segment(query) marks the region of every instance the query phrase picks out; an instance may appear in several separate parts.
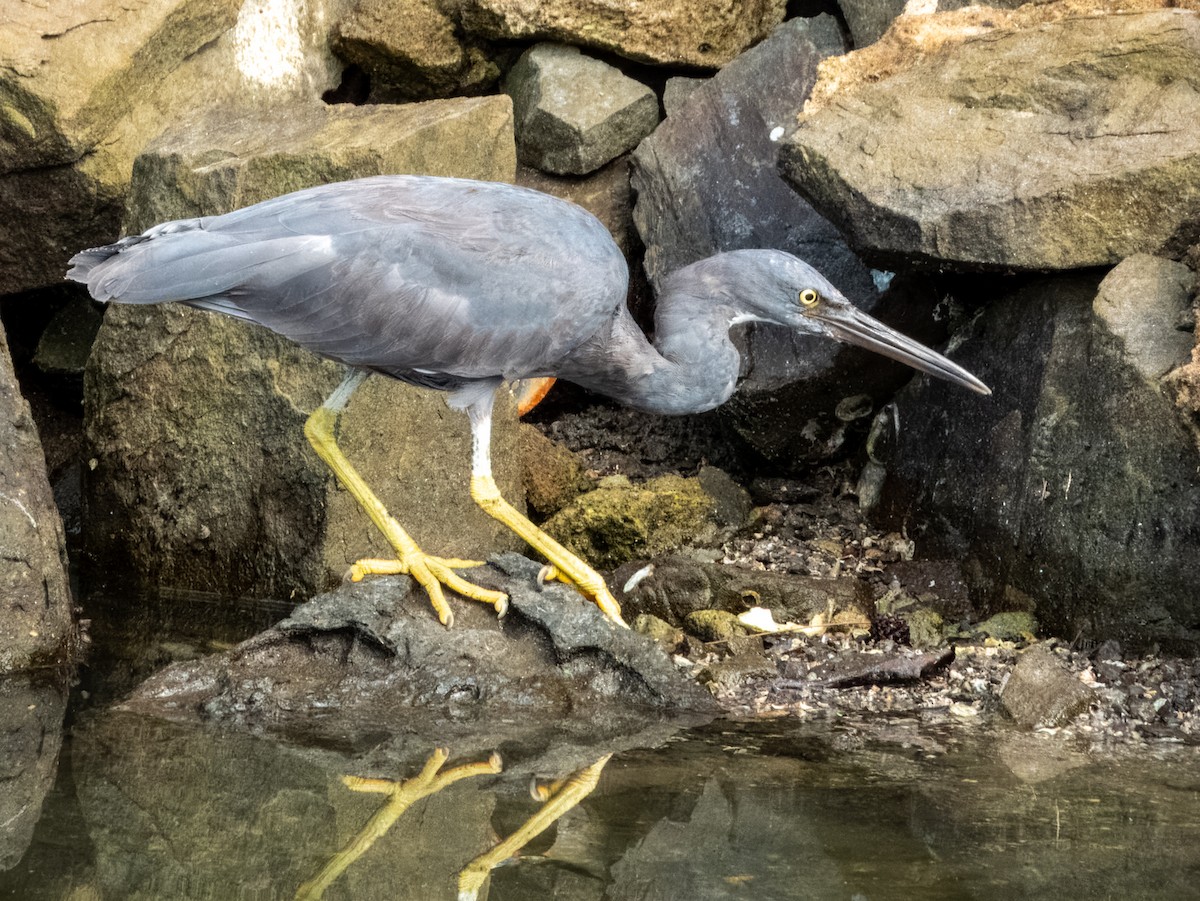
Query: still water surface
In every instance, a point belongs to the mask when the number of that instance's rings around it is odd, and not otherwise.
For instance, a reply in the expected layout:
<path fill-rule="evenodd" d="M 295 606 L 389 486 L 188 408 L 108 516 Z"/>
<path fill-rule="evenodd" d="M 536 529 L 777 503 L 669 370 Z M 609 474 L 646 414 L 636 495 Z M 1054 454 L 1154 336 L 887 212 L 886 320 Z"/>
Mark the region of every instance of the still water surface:
<path fill-rule="evenodd" d="M 666 724 L 594 747 L 540 730 L 526 742 L 509 736 L 495 749 L 485 735 L 458 738 L 439 769 L 436 737 L 360 728 L 352 742 L 285 740 L 194 722 L 172 722 L 121 711 L 102 699 L 73 716 L 53 786 L 23 857 L 0 876 L 0 899 L 452 899 L 459 896 L 461 873 L 475 865 L 478 898 L 502 901 L 529 899 L 996 899 L 1200 899 L 1200 749 L 1168 745 L 1100 752 L 1058 735 L 1024 733 L 989 717 L 964 723 L 940 716 L 862 720 L 714 722 L 686 727 Z M 574 792 L 551 823 L 503 861 L 485 856 L 547 804 Z M 427 791 L 408 798 L 387 791 L 402 781 Z M 504 759 L 498 774 L 488 762 L 493 749 Z"/>

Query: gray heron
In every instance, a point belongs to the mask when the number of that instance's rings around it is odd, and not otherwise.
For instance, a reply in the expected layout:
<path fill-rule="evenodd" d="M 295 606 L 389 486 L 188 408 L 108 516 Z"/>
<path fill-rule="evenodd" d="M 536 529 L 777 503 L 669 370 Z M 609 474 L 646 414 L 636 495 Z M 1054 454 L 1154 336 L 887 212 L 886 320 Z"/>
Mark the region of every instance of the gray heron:
<path fill-rule="evenodd" d="M 756 321 L 859 345 L 984 395 L 991 392 L 980 380 L 950 360 L 860 311 L 810 265 L 785 252 L 767 249 L 727 251 L 683 267 L 666 278 L 657 301 L 653 342 L 637 326 L 626 305 L 628 270 L 625 258 L 602 223 L 578 205 L 512 184 L 396 174 L 315 186 L 221 215 L 168 222 L 73 257 L 68 277 L 85 284 L 96 300 L 136 304 L 176 302 L 254 322 L 350 368 L 347 378 L 304 424 L 309 442 L 396 549 L 396 560 L 359 560 L 350 573 L 357 580 L 370 573 L 407 573 L 424 587 L 442 624 L 454 622 L 442 586 L 505 612 L 507 596 L 464 580 L 455 570 L 475 564 L 426 554 L 392 517 L 337 446 L 333 429 L 353 390 L 372 372 L 448 393 L 448 404 L 468 414 L 474 442 L 470 489 L 474 501 L 546 558 L 551 575 L 574 585 L 612 620 L 623 625 L 619 606 L 596 571 L 541 530 L 503 499 L 491 474 L 490 435 L 494 391 L 506 380 L 562 378 L 644 411 L 662 414 L 700 413 L 721 405 L 735 390 L 741 361 L 729 330 Z"/>

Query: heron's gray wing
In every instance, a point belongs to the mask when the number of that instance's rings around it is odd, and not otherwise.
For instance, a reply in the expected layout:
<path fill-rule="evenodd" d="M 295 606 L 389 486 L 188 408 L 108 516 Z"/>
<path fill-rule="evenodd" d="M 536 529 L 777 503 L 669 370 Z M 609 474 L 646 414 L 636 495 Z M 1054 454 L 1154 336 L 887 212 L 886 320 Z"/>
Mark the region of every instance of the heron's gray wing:
<path fill-rule="evenodd" d="M 399 176 L 359 180 L 288 195 L 223 216 L 164 225 L 154 229 L 90 271 L 88 282 L 97 297 L 128 302 L 182 301 L 256 321 L 317 352 L 348 363 L 398 374 L 417 371 L 470 379 L 547 374 L 570 351 L 609 320 L 624 301 L 627 275 L 621 254 L 601 224 L 578 208 L 535 192 L 487 183 Z"/>

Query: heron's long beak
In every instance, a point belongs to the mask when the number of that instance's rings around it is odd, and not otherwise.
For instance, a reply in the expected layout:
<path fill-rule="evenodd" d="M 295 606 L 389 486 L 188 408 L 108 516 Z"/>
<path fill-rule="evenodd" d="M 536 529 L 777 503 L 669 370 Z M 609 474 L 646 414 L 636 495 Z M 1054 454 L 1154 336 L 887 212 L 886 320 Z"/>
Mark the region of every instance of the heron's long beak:
<path fill-rule="evenodd" d="M 807 314 L 826 325 L 834 338 L 867 349 L 908 365 L 918 370 L 967 388 L 983 395 L 991 395 L 991 389 L 971 373 L 939 353 L 894 330 L 848 303 L 837 305 L 827 302 Z"/>

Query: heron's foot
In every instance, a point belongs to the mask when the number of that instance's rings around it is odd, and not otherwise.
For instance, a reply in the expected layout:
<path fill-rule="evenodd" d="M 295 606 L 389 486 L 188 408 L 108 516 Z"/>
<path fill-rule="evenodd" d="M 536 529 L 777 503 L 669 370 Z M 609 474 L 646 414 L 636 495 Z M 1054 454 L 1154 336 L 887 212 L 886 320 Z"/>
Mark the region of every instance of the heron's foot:
<path fill-rule="evenodd" d="M 577 575 L 567 574 L 553 563 L 545 564 L 539 572 L 537 580 L 539 587 L 550 581 L 558 581 L 572 586 L 600 609 L 605 616 L 620 626 L 628 627 L 623 619 L 619 604 L 608 588 L 601 575 L 589 566 L 576 558 L 577 566 L 571 568 Z"/>
<path fill-rule="evenodd" d="M 499 616 L 504 616 L 508 608 L 508 597 L 505 593 L 476 585 L 459 576 L 454 570 L 479 566 L 482 562 L 452 558 L 444 558 L 424 553 L 414 546 L 404 549 L 402 556 L 394 559 L 361 559 L 350 567 L 348 578 L 356 583 L 368 575 L 408 574 L 424 588 L 441 623 L 448 628 L 453 626 L 454 615 L 445 598 L 443 586 L 466 598 L 491 605 Z"/>
<path fill-rule="evenodd" d="M 549 567 L 543 569 L 543 575 L 573 585 L 586 598 L 594 602 L 609 620 L 622 627 L 628 628 L 621 615 L 619 604 L 608 589 L 603 578 L 590 566 L 534 524 L 504 500 L 491 475 L 474 474 L 471 481 L 471 494 L 476 503 L 488 514 L 505 525 L 549 561 Z M 539 583 L 546 579 L 539 576 Z"/>

